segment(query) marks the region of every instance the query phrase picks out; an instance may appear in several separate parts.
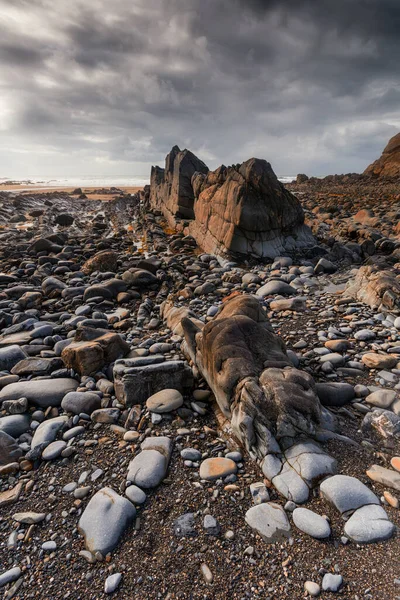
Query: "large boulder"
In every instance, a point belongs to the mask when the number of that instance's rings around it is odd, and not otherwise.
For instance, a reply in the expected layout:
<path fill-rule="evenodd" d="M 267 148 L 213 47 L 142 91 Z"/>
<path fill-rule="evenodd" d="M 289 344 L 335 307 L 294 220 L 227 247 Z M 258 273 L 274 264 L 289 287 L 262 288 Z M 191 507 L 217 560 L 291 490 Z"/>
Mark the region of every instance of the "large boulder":
<path fill-rule="evenodd" d="M 191 219 L 188 230 L 205 252 L 223 256 L 251 254 L 256 257 L 269 258 L 300 248 L 312 247 L 315 242 L 310 230 L 304 223 L 304 214 L 299 201 L 278 180 L 269 163 L 264 160 L 253 158 L 240 165 L 228 167 L 222 166 L 211 172 L 204 163 L 187 150 L 181 151 L 176 145 L 167 156 L 165 170 L 154 166 L 151 172 L 150 207 L 161 211 L 171 225 L 175 226 L 180 218 Z"/>
<path fill-rule="evenodd" d="M 386 177 L 384 176 L 395 177 L 400 176 L 400 132 L 390 139 L 381 156 L 381 157 L 368 166 L 364 173 L 366 175 L 371 175 L 377 177 Z"/>
<path fill-rule="evenodd" d="M 202 182 L 196 181 L 195 221 L 190 228 L 191 233 L 206 252 L 219 255 L 239 254 L 272 259 L 276 256 L 298 248 L 311 247 L 315 243 L 310 230 L 304 223 L 304 214 L 299 200 L 287 190 L 278 180 L 270 164 L 264 160 L 253 158 L 238 166 L 226 167 L 222 166 L 213 172 L 209 172 Z"/>

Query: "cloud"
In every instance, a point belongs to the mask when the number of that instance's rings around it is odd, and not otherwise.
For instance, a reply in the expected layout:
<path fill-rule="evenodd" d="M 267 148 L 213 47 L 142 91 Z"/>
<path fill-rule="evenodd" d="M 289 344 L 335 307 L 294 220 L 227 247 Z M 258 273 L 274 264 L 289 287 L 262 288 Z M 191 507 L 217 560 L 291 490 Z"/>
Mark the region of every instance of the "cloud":
<path fill-rule="evenodd" d="M 399 102 L 400 8 L 397 0 L 349 0 L 345 2 L 326 0 L 202 0 L 99 0 L 95 4 L 80 0 L 0 0 L 0 130 L 2 134 L 0 158 L 4 177 L 110 175 L 147 177 L 151 164 L 160 163 L 174 143 L 198 153 L 211 167 L 243 161 L 253 155 L 268 159 L 278 174 L 348 172 L 361 170 L 380 154 L 389 137 L 400 130 Z"/>

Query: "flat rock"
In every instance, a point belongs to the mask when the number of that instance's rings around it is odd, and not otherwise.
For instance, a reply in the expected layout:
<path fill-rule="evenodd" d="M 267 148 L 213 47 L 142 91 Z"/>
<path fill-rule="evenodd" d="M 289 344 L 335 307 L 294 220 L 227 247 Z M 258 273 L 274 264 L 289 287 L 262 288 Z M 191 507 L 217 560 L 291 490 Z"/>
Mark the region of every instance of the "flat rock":
<path fill-rule="evenodd" d="M 136 515 L 136 510 L 132 503 L 118 494 L 110 488 L 106 487 L 98 491 L 90 500 L 80 519 L 78 527 L 80 531 L 84 536 L 86 549 L 93 554 L 100 552 L 104 556 L 115 548 L 127 527 L 132 523 Z"/>
<path fill-rule="evenodd" d="M 382 484 L 398 491 L 400 491 L 400 472 L 386 468 L 379 465 L 372 465 L 366 472 L 367 476 L 372 480 L 378 483 Z"/>
<path fill-rule="evenodd" d="M 62 451 L 67 447 L 67 443 L 63 440 L 59 440 L 51 443 L 43 450 L 42 455 L 43 460 L 52 460 L 60 456 Z"/>
<path fill-rule="evenodd" d="M 23 524 L 36 524 L 41 522 L 45 519 L 46 515 L 45 513 L 38 513 L 30 511 L 25 512 L 21 512 L 13 514 L 12 517 L 13 520 Z"/>
<path fill-rule="evenodd" d="M 25 396 L 29 402 L 41 407 L 47 408 L 49 406 L 60 406 L 62 400 L 67 393 L 75 390 L 78 386 L 78 382 L 74 379 L 64 378 L 45 379 L 25 381 L 21 381 L 7 385 L 0 392 L 0 405 L 3 400 L 14 400 Z"/>
<path fill-rule="evenodd" d="M 246 512 L 245 519 L 248 525 L 260 535 L 266 543 L 273 543 L 282 541 L 290 537 L 290 524 L 285 512 L 281 506 L 274 503 L 264 503 L 252 507 Z"/>
<path fill-rule="evenodd" d="M 182 395 L 178 390 L 172 389 L 164 389 L 151 396 L 147 399 L 146 404 L 147 408 L 152 412 L 160 414 L 170 412 L 179 408 L 183 405 L 183 399 Z"/>
<path fill-rule="evenodd" d="M 0 493 L 0 508 L 15 503 L 19 498 L 23 488 L 24 484 L 21 480 L 17 485 L 12 488 Z"/>
<path fill-rule="evenodd" d="M 314 538 L 319 539 L 323 539 L 329 537 L 331 530 L 327 519 L 306 508 L 296 508 L 293 512 L 293 521 L 297 528 Z"/>
<path fill-rule="evenodd" d="M 322 497 L 334 506 L 342 515 L 358 509 L 363 506 L 369 504 L 374 504 L 379 505 L 379 499 L 369 488 L 356 478 L 344 475 L 336 475 L 327 479 L 321 483 L 320 490 Z"/>
<path fill-rule="evenodd" d="M 397 397 L 397 393 L 393 390 L 389 390 L 383 389 L 382 390 L 378 390 L 368 395 L 365 399 L 367 403 L 380 408 L 386 409 L 391 406 Z"/>
<path fill-rule="evenodd" d="M 98 394 L 90 392 L 81 392 L 73 391 L 66 394 L 61 402 L 61 406 L 65 412 L 66 412 L 78 415 L 81 413 L 91 415 L 93 411 L 101 408 L 101 399 Z"/>
<path fill-rule="evenodd" d="M 368 368 L 373 369 L 390 369 L 394 367 L 397 362 L 397 358 L 390 355 L 385 354 L 371 353 L 367 353 L 362 356 L 362 361 Z"/>
<path fill-rule="evenodd" d="M 382 541 L 391 538 L 396 528 L 389 520 L 386 512 L 381 506 L 373 505 L 366 505 L 355 511 L 345 525 L 344 531 L 347 537 L 358 543 L 370 543 Z"/>
<path fill-rule="evenodd" d="M 265 297 L 271 295 L 277 295 L 292 296 L 297 294 L 297 290 L 293 287 L 283 281 L 276 280 L 272 280 L 267 283 L 261 287 L 257 290 L 256 295 L 260 297 Z"/>
<path fill-rule="evenodd" d="M 219 457 L 209 458 L 203 461 L 200 466 L 200 478 L 210 481 L 225 477 L 232 474 L 236 474 L 237 470 L 237 465 L 233 460 L 225 458 Z"/>

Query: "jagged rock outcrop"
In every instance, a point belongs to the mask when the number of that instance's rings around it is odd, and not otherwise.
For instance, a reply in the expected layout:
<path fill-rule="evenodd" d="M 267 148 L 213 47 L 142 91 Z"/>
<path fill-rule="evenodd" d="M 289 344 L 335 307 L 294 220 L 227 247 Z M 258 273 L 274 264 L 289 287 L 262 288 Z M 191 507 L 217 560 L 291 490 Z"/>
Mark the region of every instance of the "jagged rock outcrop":
<path fill-rule="evenodd" d="M 381 156 L 381 157 L 368 166 L 364 173 L 366 175 L 370 175 L 378 177 L 395 177 L 400 176 L 400 132 L 390 139 Z"/>
<path fill-rule="evenodd" d="M 178 146 L 174 146 L 166 158 L 165 165 L 165 170 L 157 166 L 151 168 L 150 191 L 150 203 L 152 207 L 159 210 L 164 213 L 170 224 L 175 225 L 174 220 L 176 217 L 181 218 L 194 219 L 194 213 L 193 207 L 194 203 L 194 194 L 191 182 L 192 176 L 197 172 L 206 174 L 208 171 L 208 167 L 190 151 L 186 149 L 181 151 Z"/>
<path fill-rule="evenodd" d="M 278 180 L 269 163 L 264 160 L 253 158 L 238 166 L 227 167 L 222 166 L 213 172 L 209 172 L 206 176 L 195 174 L 192 181 L 196 197 L 194 208 L 195 220 L 190 226 L 190 231 L 205 251 L 219 255 L 236 253 L 271 259 L 280 254 L 300 248 L 309 247 L 315 243 L 308 227 L 304 225 L 304 215 L 300 202 Z"/>
<path fill-rule="evenodd" d="M 367 265 L 359 268 L 355 278 L 349 281 L 344 292 L 344 297 L 349 297 L 364 303 L 375 309 L 390 309 L 388 310 L 400 309 L 400 275 L 397 269 L 390 270 L 385 269 L 378 265 Z"/>
<path fill-rule="evenodd" d="M 204 251 L 227 257 L 237 254 L 265 258 L 269 258 L 301 248 L 312 247 L 315 242 L 310 230 L 304 223 L 304 215 L 300 202 L 278 180 L 269 163 L 264 160 L 253 158 L 239 165 L 229 167 L 221 166 L 214 171 L 209 171 L 205 164 L 187 150 L 181 151 L 176 145 L 167 156 L 165 169 L 152 167 L 149 203 L 152 209 L 160 210 L 171 225 L 175 226 L 179 218 L 190 219 L 188 230 Z"/>

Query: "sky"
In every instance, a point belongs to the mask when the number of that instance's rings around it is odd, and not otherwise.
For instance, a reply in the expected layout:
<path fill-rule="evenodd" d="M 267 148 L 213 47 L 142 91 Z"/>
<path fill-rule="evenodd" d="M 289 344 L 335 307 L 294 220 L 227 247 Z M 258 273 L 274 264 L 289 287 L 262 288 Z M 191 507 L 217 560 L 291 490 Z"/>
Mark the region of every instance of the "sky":
<path fill-rule="evenodd" d="M 163 165 L 165 156 L 174 144 L 191 149 L 211 168 L 241 162 L 253 156 L 268 160 L 278 175 L 293 175 L 302 172 L 312 175 L 359 172 L 380 155 L 389 138 L 400 131 L 400 0 L 0 0 L 0 177 L 21 178 L 48 177 L 148 177 L 152 163 Z"/>

